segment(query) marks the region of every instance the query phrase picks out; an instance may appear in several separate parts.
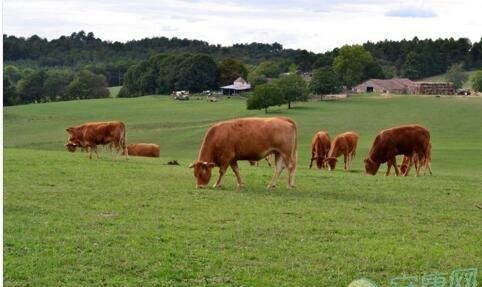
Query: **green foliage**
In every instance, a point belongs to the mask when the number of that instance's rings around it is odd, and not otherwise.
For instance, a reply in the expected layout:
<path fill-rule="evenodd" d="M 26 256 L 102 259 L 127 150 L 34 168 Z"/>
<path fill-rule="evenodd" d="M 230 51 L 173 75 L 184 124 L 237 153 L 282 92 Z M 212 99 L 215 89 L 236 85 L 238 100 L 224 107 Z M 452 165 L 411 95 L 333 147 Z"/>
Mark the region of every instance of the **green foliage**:
<path fill-rule="evenodd" d="M 255 87 L 254 91 L 248 96 L 247 105 L 248 110 L 260 109 L 264 109 L 265 113 L 267 113 L 269 107 L 274 106 L 279 106 L 284 103 L 284 99 L 278 86 L 273 84 L 262 84 L 264 85 L 259 85 Z"/>
<path fill-rule="evenodd" d="M 480 71 L 478 71 L 472 76 L 471 81 L 472 85 L 472 89 L 479 92 L 482 92 L 482 70 Z"/>
<path fill-rule="evenodd" d="M 296 74 L 287 75 L 281 76 L 276 80 L 274 84 L 279 88 L 280 94 L 284 101 L 284 103 L 288 103 L 288 109 L 290 109 L 292 102 L 304 102 L 308 100 L 308 92 L 306 83 L 304 79 L 300 76 Z"/>
<path fill-rule="evenodd" d="M 206 55 L 180 54 L 168 55 L 164 54 L 160 54 L 150 58 L 149 60 L 140 62 L 139 64 L 131 66 L 127 71 L 124 78 L 124 88 L 118 97 L 125 97 L 140 96 L 148 94 L 169 93 L 174 90 L 188 90 L 192 92 L 199 92 L 205 90 L 217 88 L 217 79 L 218 69 L 216 64 L 212 58 Z"/>
<path fill-rule="evenodd" d="M 423 76 L 423 59 L 420 54 L 417 53 L 412 51 L 408 54 L 404 63 L 401 69 L 401 73 L 402 77 L 405 77 L 411 79 L 417 79 Z"/>
<path fill-rule="evenodd" d="M 266 76 L 259 74 L 255 71 L 253 71 L 248 74 L 248 81 L 251 85 L 252 87 L 256 87 L 256 86 L 268 83 L 268 80 Z"/>
<path fill-rule="evenodd" d="M 468 75 L 464 72 L 462 63 L 458 63 L 460 64 L 455 64 L 450 67 L 446 74 L 446 81 L 451 82 L 453 83 L 455 88 L 462 88 L 463 84 L 468 80 Z"/>
<path fill-rule="evenodd" d="M 357 45 L 349 46 L 348 45 L 342 47 L 339 52 L 338 56 L 334 59 L 333 66 L 334 71 L 339 75 L 343 83 L 349 87 L 351 87 L 369 78 L 382 69 L 378 70 L 376 62 L 370 53 L 361 46 Z"/>
<path fill-rule="evenodd" d="M 15 105 L 20 103 L 20 100 L 16 91 L 16 89 L 15 85 L 10 82 L 5 76 L 3 79 L 3 104 L 4 106 L 8 106 Z"/>
<path fill-rule="evenodd" d="M 87 70 L 82 70 L 77 74 L 72 82 L 70 82 L 66 88 L 66 94 L 69 99 L 87 99 L 104 98 L 109 97 L 109 92 L 107 88 L 107 83 L 104 75 L 97 75 Z"/>
<path fill-rule="evenodd" d="M 324 94 L 339 93 L 342 89 L 342 83 L 339 76 L 337 74 L 333 69 L 333 68 L 329 66 L 325 66 L 314 71 L 312 79 L 309 87 L 312 93 L 317 94 L 326 95 Z"/>
<path fill-rule="evenodd" d="M 226 59 L 221 61 L 218 68 L 219 72 L 219 83 L 221 86 L 228 85 L 232 84 L 234 80 L 235 80 L 239 77 L 246 79 L 248 75 L 248 71 L 245 65 L 239 61 L 229 58 L 231 59 Z"/>
<path fill-rule="evenodd" d="M 43 96 L 46 101 L 67 100 L 69 99 L 66 94 L 66 88 L 69 83 L 73 80 L 73 73 L 69 71 L 63 70 L 52 70 L 47 72 L 46 78 L 43 84 L 43 92 L 44 90 Z"/>
<path fill-rule="evenodd" d="M 271 61 L 263 61 L 256 67 L 255 72 L 258 75 L 263 75 L 268 78 L 277 78 L 281 72 L 279 67 L 278 66 L 278 65 Z"/>
<path fill-rule="evenodd" d="M 20 103 L 39 103 L 46 100 L 43 96 L 44 92 L 44 82 L 46 78 L 46 70 L 40 70 L 27 74 L 27 76 L 18 82 L 16 90 L 20 97 Z"/>

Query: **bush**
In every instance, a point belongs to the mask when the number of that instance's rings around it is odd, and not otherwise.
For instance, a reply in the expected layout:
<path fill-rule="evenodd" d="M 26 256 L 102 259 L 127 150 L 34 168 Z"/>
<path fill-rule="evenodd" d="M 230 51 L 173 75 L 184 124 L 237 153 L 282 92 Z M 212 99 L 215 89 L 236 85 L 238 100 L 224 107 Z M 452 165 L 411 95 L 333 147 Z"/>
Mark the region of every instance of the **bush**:
<path fill-rule="evenodd" d="M 473 91 L 474 90 L 478 92 L 482 92 L 482 70 L 481 70 L 479 71 L 478 71 L 473 75 L 471 81 Z"/>

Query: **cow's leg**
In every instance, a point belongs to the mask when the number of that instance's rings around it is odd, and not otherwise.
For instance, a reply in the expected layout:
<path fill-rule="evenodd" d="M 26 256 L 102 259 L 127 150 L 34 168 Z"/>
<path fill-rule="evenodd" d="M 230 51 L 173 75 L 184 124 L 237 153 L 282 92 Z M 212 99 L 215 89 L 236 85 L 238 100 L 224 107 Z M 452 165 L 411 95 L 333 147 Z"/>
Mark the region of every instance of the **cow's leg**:
<path fill-rule="evenodd" d="M 270 184 L 269 183 L 268 188 L 275 187 L 279 176 L 284 168 L 284 164 L 280 154 L 279 153 L 275 153 L 275 171 Z"/>
<path fill-rule="evenodd" d="M 244 185 L 244 184 L 241 177 L 239 172 L 239 168 L 237 162 L 233 162 L 235 163 L 231 163 L 231 165 L 230 165 L 232 169 L 235 174 L 237 181 L 237 186 L 240 187 Z"/>
<path fill-rule="evenodd" d="M 309 167 L 311 170 L 313 162 L 315 159 L 313 153 L 312 155 Z"/>
<path fill-rule="evenodd" d="M 347 168 L 347 157 L 348 157 L 347 153 L 344 153 L 344 169 L 346 172 Z"/>
<path fill-rule="evenodd" d="M 214 188 L 221 187 L 221 183 L 222 179 L 226 172 L 227 168 L 227 166 L 220 166 L 219 171 L 219 176 L 217 180 L 213 186 Z"/>
<path fill-rule="evenodd" d="M 294 175 L 296 167 L 296 159 L 290 158 L 284 158 L 283 156 L 284 165 L 287 167 L 288 171 L 288 186 L 286 187 L 290 188 L 294 187 Z"/>

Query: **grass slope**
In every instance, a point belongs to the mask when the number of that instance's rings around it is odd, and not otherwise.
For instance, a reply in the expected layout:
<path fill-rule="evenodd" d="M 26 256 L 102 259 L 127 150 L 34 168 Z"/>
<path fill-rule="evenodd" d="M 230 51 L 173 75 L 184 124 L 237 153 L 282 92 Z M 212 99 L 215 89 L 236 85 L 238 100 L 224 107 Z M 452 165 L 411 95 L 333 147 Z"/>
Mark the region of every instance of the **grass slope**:
<path fill-rule="evenodd" d="M 442 74 L 441 74 L 425 78 L 416 81 L 436 82 L 443 82 L 447 81 L 446 78 L 446 73 Z M 466 89 L 470 89 L 471 87 L 471 79 L 474 74 L 475 74 L 476 70 L 472 71 L 466 71 L 465 74 L 467 74 L 468 78 L 468 80 L 463 84 L 463 88 Z"/>
<path fill-rule="evenodd" d="M 389 98 L 355 97 L 338 101 L 304 103 L 292 110 L 274 109 L 272 115 L 292 116 L 299 125 L 299 166 L 296 176 L 297 189 L 285 189 L 286 173 L 282 176 L 279 188 L 268 192 L 265 188 L 273 172 L 263 161 L 258 169 L 241 162 L 241 173 L 247 184 L 246 188 L 236 190 L 234 175 L 229 171 L 221 190 L 195 190 L 192 172 L 185 166 L 195 159 L 205 130 L 212 122 L 235 117 L 257 115 L 258 111 L 247 111 L 243 100 L 233 99 L 212 103 L 201 101 L 177 102 L 164 97 L 149 96 L 135 99 L 106 99 L 10 107 L 5 109 L 4 216 L 4 282 L 6 286 L 205 286 L 346 286 L 355 278 L 368 277 L 385 286 L 389 278 L 402 273 L 415 274 L 425 271 L 449 272 L 458 267 L 482 267 L 481 210 L 474 205 L 482 202 L 481 144 L 482 140 L 481 118 L 482 100 L 475 98 L 397 97 Z M 379 129 L 414 122 L 427 126 L 432 132 L 434 177 L 367 177 L 362 170 L 362 161 Z M 129 142 L 158 142 L 161 146 L 161 159 L 134 158 L 116 161 L 106 152 L 100 160 L 88 160 L 86 154 L 66 152 L 62 146 L 66 138 L 65 127 L 87 121 L 121 119 L 127 124 Z M 353 172 L 308 170 L 309 145 L 313 132 L 326 129 L 333 137 L 340 132 L 353 129 L 361 135 Z M 163 164 L 172 159 L 180 160 L 182 166 L 168 166 Z"/>

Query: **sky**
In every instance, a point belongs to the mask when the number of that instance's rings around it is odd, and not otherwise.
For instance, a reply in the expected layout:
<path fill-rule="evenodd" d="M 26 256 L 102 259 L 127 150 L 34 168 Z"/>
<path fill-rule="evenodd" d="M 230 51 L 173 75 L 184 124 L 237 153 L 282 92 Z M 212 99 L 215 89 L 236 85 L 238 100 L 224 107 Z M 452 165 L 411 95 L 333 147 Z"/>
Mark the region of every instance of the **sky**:
<path fill-rule="evenodd" d="M 111 0 L 3 0 L 3 34 L 27 37 L 36 34 L 49 40 L 80 31 L 91 32 L 101 39 L 121 42 L 159 36 L 195 39 L 228 46 L 237 43 L 249 43 L 253 42 L 268 43 L 278 42 L 286 48 L 305 49 L 315 52 L 323 52 L 347 44 L 359 44 L 369 41 L 412 39 L 416 35 L 419 39 L 432 38 L 465 37 L 478 42 L 482 37 L 482 1 L 478 0 L 297 0 L 290 1 L 277 0 L 188 0 L 166 1 L 142 0 L 134 1 Z"/>

